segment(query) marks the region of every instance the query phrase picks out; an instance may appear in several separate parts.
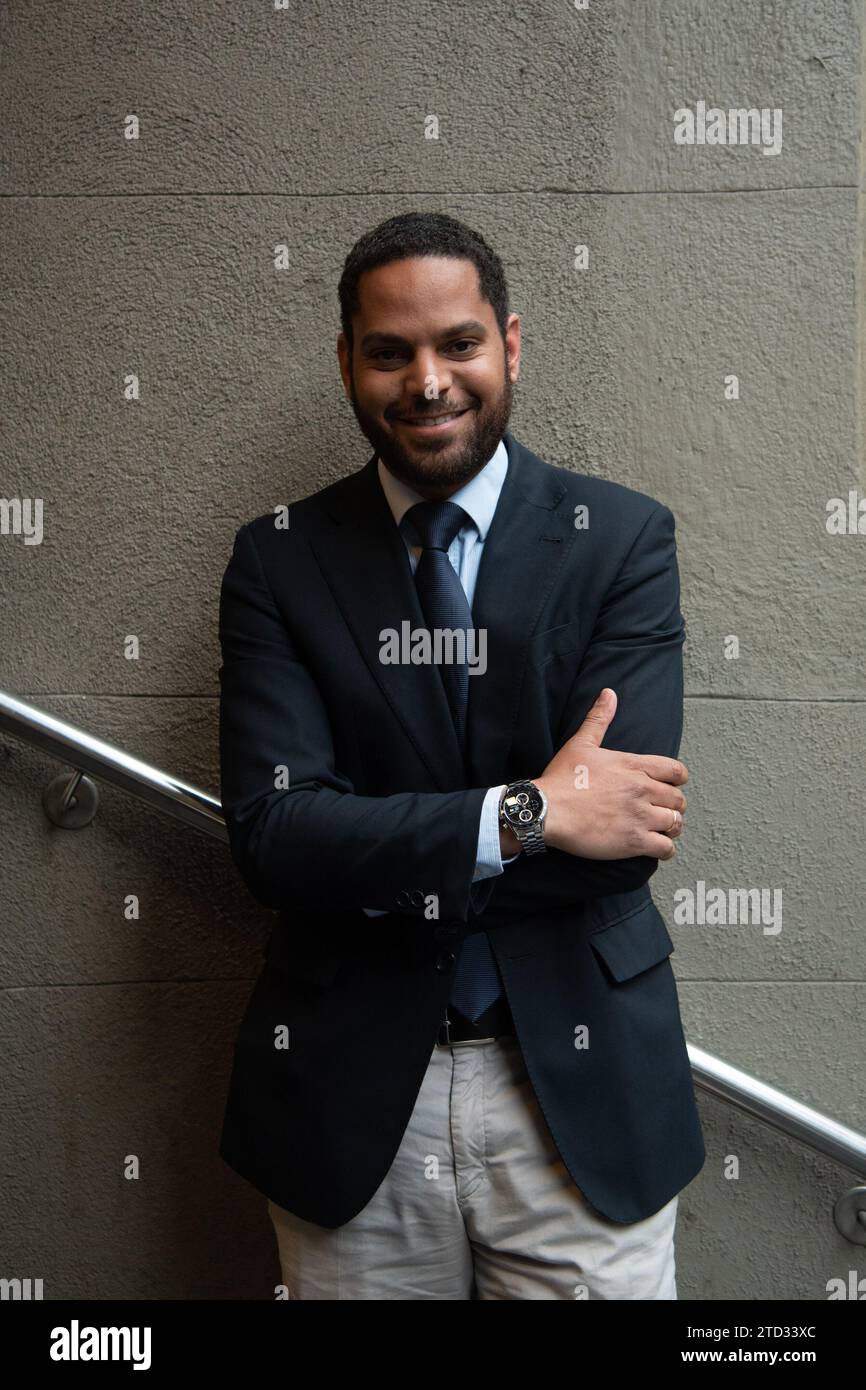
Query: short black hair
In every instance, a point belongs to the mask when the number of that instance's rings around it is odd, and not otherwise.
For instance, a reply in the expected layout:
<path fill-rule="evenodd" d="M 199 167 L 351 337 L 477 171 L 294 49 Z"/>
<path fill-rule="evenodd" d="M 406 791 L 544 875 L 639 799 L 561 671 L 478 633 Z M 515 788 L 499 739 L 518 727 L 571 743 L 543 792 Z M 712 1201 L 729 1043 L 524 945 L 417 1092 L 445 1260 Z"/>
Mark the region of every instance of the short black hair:
<path fill-rule="evenodd" d="M 504 342 L 506 322 L 509 314 L 507 285 L 502 261 L 479 233 L 446 213 L 408 212 L 391 217 L 364 234 L 354 245 L 346 258 L 338 289 L 342 327 L 351 353 L 353 346 L 352 318 L 360 312 L 359 279 L 364 272 L 378 266 L 409 257 L 440 256 L 468 259 L 477 267 L 481 297 L 491 304 Z"/>

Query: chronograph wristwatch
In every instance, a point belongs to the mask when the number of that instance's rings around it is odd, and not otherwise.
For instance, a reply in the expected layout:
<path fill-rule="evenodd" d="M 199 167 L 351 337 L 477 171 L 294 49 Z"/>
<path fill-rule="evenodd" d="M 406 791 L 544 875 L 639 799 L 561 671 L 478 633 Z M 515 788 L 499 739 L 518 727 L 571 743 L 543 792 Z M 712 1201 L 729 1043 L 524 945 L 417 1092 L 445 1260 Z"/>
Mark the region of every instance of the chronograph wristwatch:
<path fill-rule="evenodd" d="M 532 781 L 524 780 L 507 785 L 500 800 L 499 815 L 500 826 L 510 830 L 520 840 L 522 847 L 527 854 L 543 852 L 547 849 L 543 834 L 544 821 L 548 808 L 547 800 L 543 792 Z"/>

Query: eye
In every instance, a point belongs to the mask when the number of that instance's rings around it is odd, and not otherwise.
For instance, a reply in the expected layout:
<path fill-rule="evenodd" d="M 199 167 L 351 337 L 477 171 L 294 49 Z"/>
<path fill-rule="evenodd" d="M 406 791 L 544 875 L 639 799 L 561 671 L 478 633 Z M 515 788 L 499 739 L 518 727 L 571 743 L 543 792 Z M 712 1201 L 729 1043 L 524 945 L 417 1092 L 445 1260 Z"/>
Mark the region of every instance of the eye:
<path fill-rule="evenodd" d="M 386 365 L 390 365 L 404 356 L 404 350 L 400 348 L 384 347 L 380 349 L 371 351 L 368 355 L 371 361 L 380 361 Z M 477 347 L 477 341 L 470 339 L 459 339 L 447 344 L 446 352 L 457 352 L 461 355 L 466 355 Z"/>

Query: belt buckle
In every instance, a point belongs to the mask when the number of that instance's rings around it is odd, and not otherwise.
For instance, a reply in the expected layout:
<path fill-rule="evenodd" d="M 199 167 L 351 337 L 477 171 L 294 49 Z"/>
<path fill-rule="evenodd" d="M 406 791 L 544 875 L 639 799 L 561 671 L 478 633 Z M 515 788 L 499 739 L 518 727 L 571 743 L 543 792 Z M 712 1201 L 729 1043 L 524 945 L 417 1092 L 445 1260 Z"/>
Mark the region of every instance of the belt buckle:
<path fill-rule="evenodd" d="M 445 1015 L 440 1024 L 440 1033 L 444 1027 L 446 1035 L 446 1041 L 440 1042 L 437 1035 L 436 1047 L 455 1047 L 472 1046 L 496 1041 L 495 1037 L 490 1037 L 449 1040 L 448 1033 L 451 1025 L 451 1021 L 448 1016 L 448 1011 L 446 1005 Z"/>

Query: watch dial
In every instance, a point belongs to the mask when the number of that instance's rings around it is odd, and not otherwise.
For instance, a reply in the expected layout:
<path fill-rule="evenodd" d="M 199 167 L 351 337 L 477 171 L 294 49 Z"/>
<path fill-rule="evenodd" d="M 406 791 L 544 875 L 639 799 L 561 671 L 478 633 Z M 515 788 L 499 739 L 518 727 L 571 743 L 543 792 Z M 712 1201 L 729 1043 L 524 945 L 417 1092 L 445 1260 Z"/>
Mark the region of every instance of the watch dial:
<path fill-rule="evenodd" d="M 535 789 L 530 787 L 524 787 L 518 791 L 506 796 L 503 801 L 503 811 L 507 820 L 517 825 L 529 824 L 538 818 L 542 810 L 542 804 L 541 797 Z"/>

